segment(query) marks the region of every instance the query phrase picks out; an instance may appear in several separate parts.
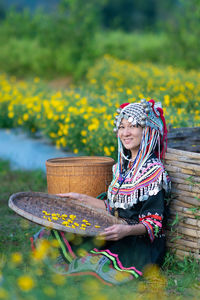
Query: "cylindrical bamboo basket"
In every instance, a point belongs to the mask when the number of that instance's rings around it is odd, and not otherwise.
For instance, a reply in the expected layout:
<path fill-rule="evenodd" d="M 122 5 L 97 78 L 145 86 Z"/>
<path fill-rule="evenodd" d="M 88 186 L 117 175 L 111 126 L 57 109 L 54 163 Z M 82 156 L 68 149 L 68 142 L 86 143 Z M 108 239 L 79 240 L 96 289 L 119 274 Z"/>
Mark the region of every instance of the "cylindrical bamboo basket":
<path fill-rule="evenodd" d="M 200 154 L 186 151 L 168 148 L 165 157 L 164 163 L 165 167 L 168 172 L 172 182 L 172 190 L 170 206 L 171 218 L 169 221 L 167 235 L 167 242 L 168 248 L 175 252 L 178 257 L 182 259 L 186 256 L 191 255 L 200 260 L 200 194 Z"/>
<path fill-rule="evenodd" d="M 46 161 L 47 179 L 48 194 L 57 194 L 62 193 L 73 192 L 85 194 L 95 197 L 104 192 L 107 192 L 108 186 L 112 179 L 112 167 L 114 163 L 113 159 L 109 157 L 87 156 L 83 156 L 79 157 L 70 157 L 56 158 L 50 159 Z"/>

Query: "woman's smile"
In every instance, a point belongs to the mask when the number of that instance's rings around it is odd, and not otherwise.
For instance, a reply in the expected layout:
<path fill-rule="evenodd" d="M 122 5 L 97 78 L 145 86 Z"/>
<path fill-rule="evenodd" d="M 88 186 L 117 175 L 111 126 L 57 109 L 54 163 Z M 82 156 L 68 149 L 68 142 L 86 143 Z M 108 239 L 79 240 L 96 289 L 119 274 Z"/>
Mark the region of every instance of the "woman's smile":
<path fill-rule="evenodd" d="M 138 127 L 135 126 L 127 120 L 123 118 L 119 127 L 118 132 L 119 138 L 120 138 L 122 143 L 126 149 L 131 151 L 132 155 L 132 157 L 136 155 L 139 149 L 141 143 L 143 132 L 143 131 L 142 127 L 138 126 Z"/>

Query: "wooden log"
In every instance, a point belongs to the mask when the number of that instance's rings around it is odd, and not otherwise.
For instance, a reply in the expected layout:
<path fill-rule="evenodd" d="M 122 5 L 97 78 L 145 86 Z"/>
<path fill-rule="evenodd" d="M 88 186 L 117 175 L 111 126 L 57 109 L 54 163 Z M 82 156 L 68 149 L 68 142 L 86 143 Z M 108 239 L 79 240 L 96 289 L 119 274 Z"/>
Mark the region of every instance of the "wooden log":
<path fill-rule="evenodd" d="M 180 128 L 169 128 L 168 131 L 168 136 L 169 140 L 171 140 L 175 139 L 175 140 L 179 139 L 183 140 L 187 139 L 191 137 L 193 137 L 198 140 L 200 141 L 200 127 L 184 127 Z"/>
<path fill-rule="evenodd" d="M 172 181 L 172 185 L 173 189 L 184 191 L 188 192 L 197 193 L 197 196 L 198 194 L 200 198 L 200 186 L 196 185 L 197 186 L 193 186 L 189 184 L 186 184 L 176 183 Z"/>
<path fill-rule="evenodd" d="M 178 224 L 177 229 L 182 228 L 190 229 L 198 231 L 200 231 L 200 227 L 198 225 L 194 225 L 188 222 L 184 222 L 182 218 Z"/>
<path fill-rule="evenodd" d="M 184 259 L 184 257 L 192 256 L 193 257 L 196 259 L 200 259 L 200 255 L 195 253 L 191 253 L 183 250 L 177 249 L 176 248 L 176 252 L 175 252 L 177 257 L 181 258 L 179 259 Z M 173 248 L 172 250 L 174 250 Z"/>
<path fill-rule="evenodd" d="M 185 182 L 191 182 L 192 184 L 196 184 L 200 183 L 200 177 L 191 176 L 186 174 L 182 174 L 178 172 L 176 172 L 170 171 L 170 174 L 169 174 L 172 181 L 172 178 L 185 180 Z"/>
<path fill-rule="evenodd" d="M 193 226 L 198 228 L 199 230 L 200 226 L 200 220 L 196 219 L 194 219 L 184 216 L 180 216 L 182 215 L 178 214 L 179 221 L 180 219 L 182 223 L 185 224 Z M 170 217 L 169 222 L 172 222 L 174 220 L 173 215 L 175 218 L 175 214 L 176 213 L 172 214 L 172 220 Z"/>
<path fill-rule="evenodd" d="M 199 153 L 195 153 L 187 151 L 179 150 L 171 148 L 167 148 L 167 152 L 165 153 L 171 153 L 176 155 L 181 156 L 187 157 L 192 159 L 196 159 L 200 160 L 200 155 Z"/>
<path fill-rule="evenodd" d="M 197 197 L 197 199 L 200 195 L 199 193 L 195 193 L 187 191 L 180 190 L 176 188 L 172 187 L 174 186 L 172 185 L 171 193 L 175 195 L 181 195 L 194 198 Z"/>
<path fill-rule="evenodd" d="M 165 160 L 168 164 L 168 161 L 177 161 L 187 163 L 195 164 L 200 165 L 200 159 L 193 158 L 193 159 L 183 156 L 181 156 L 169 153 L 166 153 L 165 155 L 164 162 Z"/>
<path fill-rule="evenodd" d="M 192 251 L 198 253 L 199 249 L 199 245 L 196 244 L 198 243 L 191 242 L 186 240 L 180 239 L 176 239 L 178 240 L 173 240 L 172 242 L 170 241 L 166 242 L 168 243 L 166 244 L 172 248 L 176 248 L 184 250 Z"/>
<path fill-rule="evenodd" d="M 188 247 L 186 247 L 183 245 L 178 244 L 174 245 L 172 244 L 174 243 L 167 243 L 167 247 L 172 250 L 175 251 L 179 250 L 182 251 L 189 253 L 188 254 L 187 256 L 191 255 L 194 256 L 194 255 L 198 257 L 198 254 L 200 258 L 199 251 L 200 250 Z"/>
<path fill-rule="evenodd" d="M 178 229 L 178 234 L 181 234 L 179 235 L 183 234 L 187 236 L 190 236 L 200 238 L 200 230 L 190 229 L 192 228 L 183 227 L 179 226 Z"/>
<path fill-rule="evenodd" d="M 170 175 L 170 173 L 171 171 L 179 173 L 188 175 L 188 177 L 191 176 L 197 176 L 197 178 L 200 174 L 200 172 L 195 170 L 180 168 L 177 166 L 176 166 L 165 164 L 165 168 Z"/>
<path fill-rule="evenodd" d="M 199 242 L 198 240 L 194 241 L 191 241 L 184 238 L 186 237 L 181 238 L 177 238 L 176 240 L 176 236 L 170 236 L 167 241 L 167 243 L 173 243 L 177 245 L 180 244 L 178 245 L 182 245 L 186 247 L 197 249 L 199 250 Z M 169 239 L 174 238 L 173 242 Z"/>
<path fill-rule="evenodd" d="M 171 165 L 176 166 L 182 169 L 190 170 L 194 170 L 195 171 L 200 172 L 200 165 L 196 162 L 198 161 L 196 161 L 192 163 L 181 162 L 176 160 L 167 160 L 167 163 L 165 163 L 165 167 L 167 164 Z"/>
<path fill-rule="evenodd" d="M 178 213 L 182 213 L 183 215 L 187 217 L 187 216 L 192 218 L 199 217 L 200 215 L 200 214 L 195 212 L 195 213 L 191 211 L 184 207 L 171 205 L 170 208 L 172 210 L 173 210 Z"/>
<path fill-rule="evenodd" d="M 190 181 L 188 180 L 190 179 L 187 180 L 183 178 L 179 178 L 174 176 L 170 176 L 170 180 L 171 178 L 172 183 L 187 184 L 191 186 L 196 185 L 194 184 Z"/>
<path fill-rule="evenodd" d="M 185 196 L 181 195 L 172 194 L 171 197 L 172 200 L 171 201 L 175 200 L 173 199 L 178 200 L 185 203 L 190 204 L 194 207 L 198 207 L 200 204 L 200 200 L 199 202 L 196 198 L 190 197 Z"/>
<path fill-rule="evenodd" d="M 180 222 L 179 221 L 178 225 L 174 225 L 172 228 L 173 231 L 179 236 L 185 235 L 187 240 L 187 236 L 197 237 L 195 238 L 199 239 L 200 237 L 200 228 L 198 227 L 197 227 Z"/>
<path fill-rule="evenodd" d="M 190 138 L 189 140 L 188 138 L 187 143 L 189 143 L 189 145 L 184 142 L 186 141 L 168 143 L 168 146 L 171 148 L 179 149 L 190 152 L 196 153 L 200 153 L 200 141 L 195 141 L 193 144 L 193 142 Z"/>
<path fill-rule="evenodd" d="M 170 230 L 166 230 L 166 236 L 168 241 L 171 238 L 176 237 L 177 240 L 177 237 L 181 237 L 179 238 L 181 239 L 193 242 L 199 244 L 199 239 L 198 239 L 195 237 L 190 236 L 186 236 L 183 234 L 181 234 L 181 235 L 174 231 L 172 231 L 169 229 Z"/>
<path fill-rule="evenodd" d="M 193 208 L 193 206 L 191 204 L 182 202 L 182 201 L 174 199 L 173 202 L 174 205 L 177 206 L 183 207 L 186 208 Z"/>

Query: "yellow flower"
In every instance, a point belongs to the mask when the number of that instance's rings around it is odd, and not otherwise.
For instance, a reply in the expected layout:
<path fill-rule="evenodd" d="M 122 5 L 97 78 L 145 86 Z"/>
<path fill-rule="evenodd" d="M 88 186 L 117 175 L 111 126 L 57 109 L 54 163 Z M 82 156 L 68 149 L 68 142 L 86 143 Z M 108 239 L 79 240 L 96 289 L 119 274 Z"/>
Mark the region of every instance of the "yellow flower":
<path fill-rule="evenodd" d="M 87 135 L 87 131 L 86 130 L 82 130 L 81 133 L 81 135 L 85 137 Z"/>
<path fill-rule="evenodd" d="M 32 289 L 35 285 L 34 280 L 28 275 L 22 275 L 24 276 L 20 276 L 17 280 L 17 283 L 19 287 L 22 291 L 28 291 Z"/>
<path fill-rule="evenodd" d="M 115 147 L 113 146 L 111 146 L 110 149 L 111 152 L 114 152 L 115 151 Z"/>
<path fill-rule="evenodd" d="M 77 148 L 72 151 L 76 154 L 79 152 Z"/>
<path fill-rule="evenodd" d="M 170 102 L 170 100 L 169 95 L 165 95 L 164 97 L 164 101 L 166 106 L 169 106 Z"/>
<path fill-rule="evenodd" d="M 105 155 L 110 156 L 111 154 L 111 153 L 108 147 L 106 146 L 105 145 L 104 150 Z"/>
<path fill-rule="evenodd" d="M 83 139 L 81 140 L 83 144 L 86 144 L 87 142 L 87 140 L 85 139 Z"/>
<path fill-rule="evenodd" d="M 127 95 L 131 95 L 132 94 L 132 90 L 131 89 L 127 89 L 126 91 Z"/>
<path fill-rule="evenodd" d="M 13 118 L 14 116 L 14 112 L 12 111 L 11 110 L 8 114 L 9 119 L 10 118 Z"/>
<path fill-rule="evenodd" d="M 36 247 L 36 251 L 35 249 L 33 253 L 33 258 L 37 261 L 39 261 L 45 258 L 48 253 L 49 247 L 50 247 L 50 243 L 46 240 L 41 240 L 37 248 Z"/>
<path fill-rule="evenodd" d="M 22 257 L 21 253 L 17 252 L 15 252 L 11 254 L 11 262 L 17 265 L 21 263 L 22 261 Z"/>
<path fill-rule="evenodd" d="M 30 118 L 29 117 L 28 113 L 25 113 L 23 116 L 23 120 L 26 121 Z"/>

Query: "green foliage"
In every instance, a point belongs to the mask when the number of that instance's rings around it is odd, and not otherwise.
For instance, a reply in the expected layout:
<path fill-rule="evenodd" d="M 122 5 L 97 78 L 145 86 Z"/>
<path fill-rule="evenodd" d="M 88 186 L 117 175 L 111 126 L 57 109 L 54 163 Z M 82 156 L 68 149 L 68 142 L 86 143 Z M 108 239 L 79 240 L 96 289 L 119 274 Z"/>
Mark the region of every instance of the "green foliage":
<path fill-rule="evenodd" d="M 0 58 L 1 69 L 5 70 L 7 72 L 12 74 L 16 74 L 18 76 L 23 78 L 26 73 L 26 76 L 34 74 L 36 75 L 43 76 L 54 69 L 54 60 L 53 51 L 49 48 L 42 47 L 37 40 L 23 39 L 10 38 L 7 42 L 1 45 Z"/>
<path fill-rule="evenodd" d="M 41 11 L 37 11 L 33 16 L 28 10 L 24 10 L 21 14 L 13 10 L 9 11 L 5 19 L 1 21 L 0 34 L 0 41 L 2 46 L 0 58 L 0 68 L 6 71 L 19 76 L 33 74 L 41 76 L 47 76 L 55 77 L 57 73 L 61 75 L 64 74 L 73 74 L 75 78 L 83 76 L 89 65 L 94 59 L 94 45 L 91 41 L 98 28 L 99 23 L 98 18 L 98 8 L 101 1 L 88 1 L 86 4 L 82 1 L 78 0 L 70 1 L 61 1 L 59 12 L 48 15 Z"/>
<path fill-rule="evenodd" d="M 194 259 L 193 257 L 185 257 L 182 261 L 177 259 L 176 255 L 173 254 L 169 252 L 167 252 L 163 266 L 163 269 L 168 279 L 168 289 L 171 290 L 176 290 L 176 294 L 179 295 L 184 294 L 184 297 L 188 297 L 191 299 L 195 299 L 196 296 L 199 297 L 199 288 L 198 290 L 199 282 L 199 274 L 200 268 L 199 261 Z M 185 290 L 186 286 L 188 286 L 188 290 Z"/>
<path fill-rule="evenodd" d="M 0 179 L 1 183 L 0 190 L 1 222 L 0 231 L 0 241 L 1 239 L 0 253 L 10 253 L 14 251 L 20 251 L 23 243 L 23 248 L 25 245 L 24 251 L 28 249 L 27 240 L 27 235 L 30 234 L 28 228 L 24 228 L 22 233 L 21 223 L 22 219 L 16 216 L 8 207 L 8 200 L 10 195 L 17 192 L 22 191 L 39 191 L 43 192 L 46 191 L 46 179 L 42 171 L 38 170 L 31 172 L 21 170 L 13 171 L 10 168 L 9 162 L 0 160 Z M 37 226 L 33 226 L 31 231 L 32 233 L 36 230 Z"/>
<path fill-rule="evenodd" d="M 198 69 L 200 64 L 199 43 L 199 0 L 184 1 L 180 0 L 180 6 L 171 0 L 164 3 L 157 1 L 128 1 L 126 6 L 122 1 L 78 0 L 62 0 L 57 11 L 48 14 L 38 9 L 33 15 L 27 9 L 20 13 L 13 10 L 8 11 L 5 18 L 1 19 L 0 34 L 1 51 L 0 56 L 0 69 L 18 76 L 39 76 L 49 78 L 60 76 L 71 76 L 77 80 L 84 77 L 87 71 L 96 60 L 105 54 L 109 54 L 117 58 L 129 60 L 133 62 L 153 62 L 176 65 L 183 67 Z M 104 23 L 109 28 L 129 28 L 134 29 L 140 27 L 144 31 L 126 33 L 122 31 L 105 31 Z M 151 32 L 143 29 L 151 25 L 154 24 Z M 159 20 L 166 20 L 161 25 L 156 25 Z M 148 19 L 143 22 L 137 21 L 143 17 Z M 110 18 L 105 14 L 112 14 L 116 15 Z M 123 18 L 127 14 L 132 17 Z M 104 21 L 101 20 L 104 15 Z"/>
<path fill-rule="evenodd" d="M 191 1 L 183 0 L 178 0 L 177 3 L 177 8 L 174 12 L 168 25 L 167 29 L 169 36 L 169 41 L 168 48 L 169 52 L 168 55 L 169 61 L 176 64 L 177 66 L 195 69 L 200 67 L 200 55 L 199 51 L 200 47 L 200 38 L 199 40 L 200 32 L 200 0 L 189 0 Z"/>
<path fill-rule="evenodd" d="M 96 50 L 98 58 L 99 57 L 103 56 L 105 53 L 117 58 L 134 62 L 164 62 L 164 54 L 166 50 L 167 41 L 167 37 L 164 33 L 160 34 L 146 33 L 126 33 L 122 31 L 108 31 L 106 32 L 98 32 L 95 37 L 95 42 L 98 46 Z"/>

